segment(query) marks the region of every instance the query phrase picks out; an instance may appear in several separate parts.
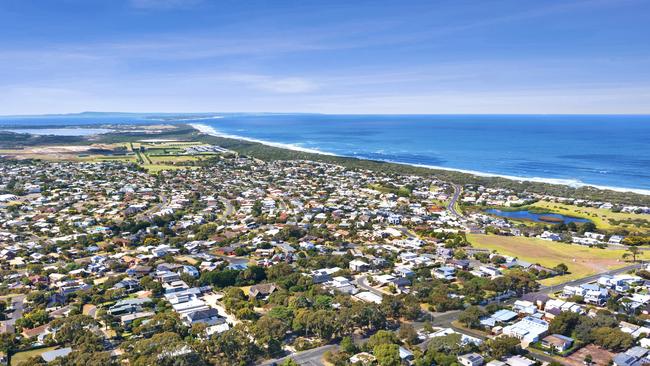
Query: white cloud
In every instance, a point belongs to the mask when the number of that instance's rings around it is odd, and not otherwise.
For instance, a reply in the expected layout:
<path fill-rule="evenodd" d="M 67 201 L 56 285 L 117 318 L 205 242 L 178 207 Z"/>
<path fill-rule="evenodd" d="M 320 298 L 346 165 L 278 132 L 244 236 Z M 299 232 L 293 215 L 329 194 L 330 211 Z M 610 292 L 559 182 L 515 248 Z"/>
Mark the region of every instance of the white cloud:
<path fill-rule="evenodd" d="M 305 93 L 317 90 L 318 86 L 316 83 L 308 79 L 299 77 L 274 77 L 265 75 L 249 74 L 232 74 L 225 77 L 228 80 L 243 83 L 251 87 L 259 90 L 286 94 L 301 93 Z"/>

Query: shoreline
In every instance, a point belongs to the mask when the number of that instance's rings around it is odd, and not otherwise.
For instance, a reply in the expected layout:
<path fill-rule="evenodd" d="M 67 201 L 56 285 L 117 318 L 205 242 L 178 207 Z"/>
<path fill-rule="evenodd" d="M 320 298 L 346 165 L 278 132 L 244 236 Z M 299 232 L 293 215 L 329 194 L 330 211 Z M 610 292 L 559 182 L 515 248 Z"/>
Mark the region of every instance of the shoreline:
<path fill-rule="evenodd" d="M 601 190 L 607 190 L 626 193 L 626 192 L 650 196 L 650 190 L 644 189 L 606 186 L 591 184 L 571 179 L 532 177 L 520 177 L 503 174 L 489 173 L 464 169 L 422 164 L 407 163 L 388 159 L 372 159 L 356 156 L 341 155 L 327 152 L 311 148 L 305 148 L 295 145 L 268 141 L 220 132 L 212 126 L 198 123 L 187 124 L 201 133 L 217 137 L 234 139 L 262 144 L 268 146 L 295 151 L 330 156 L 359 159 L 360 160 L 371 160 L 437 170 L 442 170 L 462 173 L 480 177 L 495 178 L 501 178 L 516 181 L 521 181 L 568 186 L 572 188 L 576 188 L 589 187 Z"/>

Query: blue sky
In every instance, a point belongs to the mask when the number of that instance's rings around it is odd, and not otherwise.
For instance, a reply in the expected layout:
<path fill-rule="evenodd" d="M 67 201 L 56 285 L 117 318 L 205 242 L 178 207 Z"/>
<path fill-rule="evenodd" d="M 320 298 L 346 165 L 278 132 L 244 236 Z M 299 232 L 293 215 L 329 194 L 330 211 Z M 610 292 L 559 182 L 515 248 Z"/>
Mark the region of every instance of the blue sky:
<path fill-rule="evenodd" d="M 177 112 L 230 112 L 419 113 L 650 113 L 650 0 L 474 0 L 427 1 L 191 0 L 0 0 L 0 115 L 17 114 L 64 113 L 86 111 Z"/>

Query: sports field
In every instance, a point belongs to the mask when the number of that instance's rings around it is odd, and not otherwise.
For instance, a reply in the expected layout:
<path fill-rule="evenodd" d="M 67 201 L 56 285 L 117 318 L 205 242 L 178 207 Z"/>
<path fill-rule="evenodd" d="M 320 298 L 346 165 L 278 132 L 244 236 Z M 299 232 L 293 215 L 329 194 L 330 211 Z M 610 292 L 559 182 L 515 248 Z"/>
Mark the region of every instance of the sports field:
<path fill-rule="evenodd" d="M 473 247 L 494 250 L 501 254 L 512 256 L 531 263 L 536 263 L 546 267 L 552 268 L 561 263 L 567 264 L 570 273 L 540 281 L 544 285 L 552 285 L 625 266 L 627 263 L 622 260 L 622 256 L 625 250 L 615 250 L 592 248 L 584 246 L 553 242 L 535 238 L 473 234 L 469 234 L 467 237 Z"/>

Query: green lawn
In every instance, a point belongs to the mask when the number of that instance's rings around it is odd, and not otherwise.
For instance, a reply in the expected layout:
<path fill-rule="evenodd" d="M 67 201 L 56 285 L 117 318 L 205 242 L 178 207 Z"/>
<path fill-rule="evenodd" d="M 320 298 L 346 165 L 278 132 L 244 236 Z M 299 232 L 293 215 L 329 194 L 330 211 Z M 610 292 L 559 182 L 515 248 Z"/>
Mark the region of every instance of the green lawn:
<path fill-rule="evenodd" d="M 27 366 L 26 361 L 31 358 L 35 356 L 39 356 L 45 352 L 54 350 L 58 348 L 56 345 L 52 347 L 41 348 L 25 351 L 19 352 L 11 356 L 10 365 L 13 366 L 21 365 L 23 362 L 25 366 Z"/>
<path fill-rule="evenodd" d="M 612 212 L 611 210 L 589 207 L 581 207 L 573 205 L 564 204 L 545 201 L 538 201 L 531 206 L 533 207 L 544 208 L 557 213 L 569 216 L 585 218 L 589 219 L 599 228 L 605 230 L 614 230 L 620 228 L 626 229 L 632 231 L 639 231 L 638 225 L 629 223 L 615 223 L 609 220 L 620 221 L 631 221 L 635 220 L 646 221 L 650 226 L 650 215 L 628 213 Z"/>
<path fill-rule="evenodd" d="M 175 170 L 189 168 L 191 167 L 176 165 L 169 165 L 149 164 L 144 164 L 143 166 L 148 172 L 152 173 L 156 173 L 165 170 Z"/>
<path fill-rule="evenodd" d="M 535 238 L 473 234 L 468 234 L 468 239 L 473 247 L 494 250 L 501 254 L 512 256 L 531 263 L 536 263 L 546 267 L 551 268 L 561 263 L 567 264 L 570 274 L 539 281 L 545 285 L 552 285 L 625 266 L 627 263 L 621 260 L 624 250 L 615 250 L 592 248 L 584 246 L 553 242 Z"/>

